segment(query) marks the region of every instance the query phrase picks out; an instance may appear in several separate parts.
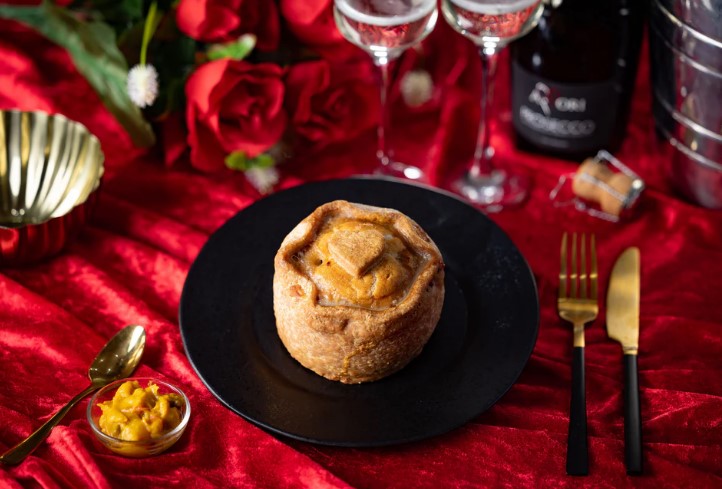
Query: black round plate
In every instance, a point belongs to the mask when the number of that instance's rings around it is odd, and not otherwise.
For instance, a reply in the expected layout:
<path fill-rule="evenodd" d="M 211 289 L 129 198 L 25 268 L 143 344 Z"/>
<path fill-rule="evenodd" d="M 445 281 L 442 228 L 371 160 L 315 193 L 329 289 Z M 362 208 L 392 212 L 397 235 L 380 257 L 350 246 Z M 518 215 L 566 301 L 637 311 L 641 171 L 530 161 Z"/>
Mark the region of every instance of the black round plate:
<path fill-rule="evenodd" d="M 242 210 L 211 236 L 188 273 L 180 303 L 180 329 L 187 355 L 203 382 L 218 399 L 241 416 L 273 432 L 309 442 L 340 446 L 381 446 L 417 440 L 444 433 L 467 422 L 493 405 L 516 381 L 533 350 L 538 332 L 539 310 L 535 281 L 525 260 L 509 238 L 486 216 L 449 194 L 388 179 L 360 178 L 310 183 L 272 195 Z M 419 357 L 399 372 L 379 381 L 358 385 L 346 385 L 324 379 L 298 364 L 286 351 L 276 333 L 272 302 L 273 257 L 288 231 L 321 204 L 338 199 L 396 209 L 410 216 L 428 232 L 443 254 L 446 267 L 446 297 L 439 325 Z"/>

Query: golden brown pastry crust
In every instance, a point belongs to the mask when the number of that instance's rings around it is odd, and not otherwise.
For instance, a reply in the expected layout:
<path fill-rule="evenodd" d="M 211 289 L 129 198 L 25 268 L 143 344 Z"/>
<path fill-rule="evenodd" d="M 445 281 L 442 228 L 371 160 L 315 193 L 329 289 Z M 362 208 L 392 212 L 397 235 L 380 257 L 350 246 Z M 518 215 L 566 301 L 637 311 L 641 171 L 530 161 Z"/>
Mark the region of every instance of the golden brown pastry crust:
<path fill-rule="evenodd" d="M 334 201 L 321 206 L 296 226 L 285 238 L 275 258 L 275 271 L 273 287 L 275 316 L 279 335 L 290 354 L 304 366 L 329 379 L 349 383 L 358 383 L 376 380 L 398 371 L 419 354 L 431 335 L 440 317 L 444 295 L 444 265 L 438 248 L 419 225 L 398 211 L 340 201 Z M 312 265 L 302 263 L 308 253 L 318 253 L 312 259 L 331 262 L 316 266 L 333 267 L 326 270 L 315 270 Z M 345 283 L 344 278 L 356 288 L 343 290 L 340 295 L 329 289 L 329 285 Z M 382 243 L 373 233 L 377 231 L 386 236 Z M 363 289 L 365 282 L 372 283 L 370 291 Z M 407 250 L 400 252 L 397 240 Z M 358 295 L 358 302 L 350 297 L 351 293 Z M 363 281 L 375 273 L 374 280 Z M 366 241 L 356 239 L 361 234 Z"/>

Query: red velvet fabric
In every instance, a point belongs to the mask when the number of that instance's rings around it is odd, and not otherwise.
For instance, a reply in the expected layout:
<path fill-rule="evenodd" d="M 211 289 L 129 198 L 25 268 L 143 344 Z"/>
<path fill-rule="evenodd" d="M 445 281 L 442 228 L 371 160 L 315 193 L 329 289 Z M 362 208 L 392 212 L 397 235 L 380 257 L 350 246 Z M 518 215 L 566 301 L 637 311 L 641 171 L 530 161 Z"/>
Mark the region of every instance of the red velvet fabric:
<path fill-rule="evenodd" d="M 128 459 L 113 455 L 95 441 L 85 420 L 85 403 L 74 409 L 37 452 L 18 467 L 0 469 L 0 487 L 317 487 L 321 488 L 498 487 L 722 487 L 722 309 L 719 302 L 722 285 L 722 213 L 701 209 L 679 199 L 667 186 L 651 123 L 646 57 L 640 71 L 630 127 L 619 157 L 642 174 L 649 184 L 638 219 L 620 224 L 608 223 L 550 204 L 547 196 L 560 174 L 574 170 L 571 163 L 516 152 L 511 145 L 505 62 L 501 66 L 493 140 L 501 157 L 534 176 L 534 188 L 530 201 L 520 209 L 490 216 L 509 234 L 530 262 L 539 286 L 541 321 L 537 346 L 519 381 L 494 407 L 460 429 L 424 442 L 380 449 L 341 449 L 276 439 L 223 407 L 203 386 L 184 354 L 177 323 L 178 300 L 188 268 L 204 242 L 223 222 L 258 197 L 240 174 L 202 175 L 189 169 L 165 169 L 160 154 L 140 155 L 60 49 L 13 23 L 1 22 L 0 27 L 0 106 L 60 111 L 86 124 L 100 137 L 108 159 L 108 170 L 94 221 L 65 253 L 50 261 L 21 270 L 0 270 L 0 451 L 14 445 L 86 385 L 86 368 L 103 343 L 125 323 L 145 324 L 149 341 L 139 375 L 167 378 L 187 391 L 194 411 L 186 435 L 169 452 L 154 458 Z M 628 245 L 642 248 L 641 347 L 639 361 L 646 474 L 640 477 L 626 477 L 623 460 L 622 367 L 620 346 L 606 338 L 603 314 L 587 328 L 587 392 L 591 468 L 589 478 L 570 478 L 564 472 L 570 382 L 571 330 L 555 313 L 559 239 L 564 229 L 597 233 L 602 292 L 606 287 L 613 260 Z M 450 175 L 473 144 L 473 97 L 455 93 L 440 109 L 410 115 L 411 124 L 397 123 L 396 145 L 426 165 L 435 180 Z M 313 179 L 337 177 L 370 170 L 375 136 L 369 131 L 353 141 L 295 157 L 283 170 L 282 188 Z"/>

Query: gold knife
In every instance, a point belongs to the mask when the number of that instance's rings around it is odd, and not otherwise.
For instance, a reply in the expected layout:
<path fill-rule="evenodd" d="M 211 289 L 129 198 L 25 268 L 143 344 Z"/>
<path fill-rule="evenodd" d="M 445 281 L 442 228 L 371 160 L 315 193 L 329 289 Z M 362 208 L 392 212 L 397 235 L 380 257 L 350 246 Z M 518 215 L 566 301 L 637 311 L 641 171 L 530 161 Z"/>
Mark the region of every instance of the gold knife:
<path fill-rule="evenodd" d="M 632 247 L 624 251 L 617 260 L 612 270 L 607 297 L 606 319 L 608 336 L 622 344 L 625 372 L 625 385 L 624 398 L 625 420 L 624 428 L 625 440 L 625 461 L 628 474 L 642 474 L 641 414 L 639 396 L 638 373 L 639 308 L 640 298 L 640 252 L 638 248 Z"/>

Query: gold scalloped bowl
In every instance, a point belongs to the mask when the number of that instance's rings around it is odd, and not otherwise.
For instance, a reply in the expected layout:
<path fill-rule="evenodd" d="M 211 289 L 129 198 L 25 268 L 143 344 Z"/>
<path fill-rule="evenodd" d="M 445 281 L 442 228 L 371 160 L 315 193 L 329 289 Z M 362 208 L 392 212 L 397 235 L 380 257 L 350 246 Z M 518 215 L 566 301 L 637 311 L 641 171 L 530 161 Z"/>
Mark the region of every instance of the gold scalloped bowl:
<path fill-rule="evenodd" d="M 53 115 L 39 111 L 29 112 L 13 110 L 0 112 L 0 266 L 16 266 L 29 264 L 59 253 L 88 219 L 104 170 L 104 156 L 98 139 L 83 125 L 58 114 Z"/>

